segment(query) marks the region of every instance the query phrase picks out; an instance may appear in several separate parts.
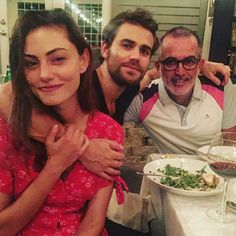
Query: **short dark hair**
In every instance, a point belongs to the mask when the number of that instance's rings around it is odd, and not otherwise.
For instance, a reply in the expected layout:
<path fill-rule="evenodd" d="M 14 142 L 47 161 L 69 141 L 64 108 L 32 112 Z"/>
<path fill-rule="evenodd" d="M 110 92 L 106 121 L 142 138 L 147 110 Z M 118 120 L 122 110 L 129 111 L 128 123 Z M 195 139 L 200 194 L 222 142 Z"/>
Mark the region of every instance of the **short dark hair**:
<path fill-rule="evenodd" d="M 161 37 L 160 42 L 162 43 L 164 39 L 168 36 L 171 36 L 175 38 L 182 37 L 189 37 L 194 36 L 192 37 L 196 38 L 199 48 L 203 47 L 202 46 L 201 40 L 200 39 L 196 32 L 188 28 L 183 26 L 178 26 L 180 27 L 176 27 L 169 30 Z"/>
<path fill-rule="evenodd" d="M 151 32 L 153 36 L 154 40 L 154 44 L 152 49 L 152 53 L 153 55 L 156 51 L 158 47 L 159 43 L 159 41 L 156 35 L 156 31 L 158 30 L 158 25 L 157 23 L 150 12 L 146 10 L 141 8 L 137 8 L 136 10 L 132 11 L 129 10 L 122 12 L 110 20 L 109 22 L 105 27 L 102 34 L 102 39 L 108 46 L 109 47 L 112 43 L 120 26 L 125 23 L 131 23 L 129 24 L 139 25 Z"/>
<path fill-rule="evenodd" d="M 26 80 L 24 69 L 24 50 L 27 36 L 35 29 L 46 26 L 49 27 L 59 27 L 66 31 L 69 41 L 75 45 L 79 55 L 82 55 L 85 49 L 87 49 L 90 55 L 90 63 L 85 73 L 81 77 L 81 83 L 78 90 L 78 100 L 80 105 L 83 110 L 88 112 L 93 109 L 93 101 L 94 99 L 92 93 L 89 88 L 91 82 L 93 68 L 91 48 L 90 48 L 78 26 L 69 13 L 61 9 L 54 9 L 56 10 L 44 11 L 30 11 L 26 13 L 16 21 L 13 31 L 10 43 L 10 66 L 12 74 L 13 93 L 14 93 L 13 107 L 11 116 L 11 120 L 13 131 L 17 138 L 25 144 L 29 144 L 28 132 L 31 122 L 32 107 L 35 107 L 43 112 L 52 116 L 56 119 L 63 123 L 63 118 L 52 108 L 54 107 L 44 105 L 32 92 Z"/>

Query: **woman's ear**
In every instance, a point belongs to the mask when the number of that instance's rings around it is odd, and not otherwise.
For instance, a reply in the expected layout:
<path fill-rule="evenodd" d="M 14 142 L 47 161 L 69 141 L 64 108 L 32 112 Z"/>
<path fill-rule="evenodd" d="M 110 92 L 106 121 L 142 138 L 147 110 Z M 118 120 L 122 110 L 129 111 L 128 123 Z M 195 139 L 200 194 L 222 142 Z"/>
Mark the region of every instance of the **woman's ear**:
<path fill-rule="evenodd" d="M 80 55 L 79 60 L 80 70 L 80 74 L 82 74 L 87 70 L 90 60 L 91 60 L 89 50 L 88 52 L 88 48 L 85 48 L 83 53 L 84 54 Z"/>

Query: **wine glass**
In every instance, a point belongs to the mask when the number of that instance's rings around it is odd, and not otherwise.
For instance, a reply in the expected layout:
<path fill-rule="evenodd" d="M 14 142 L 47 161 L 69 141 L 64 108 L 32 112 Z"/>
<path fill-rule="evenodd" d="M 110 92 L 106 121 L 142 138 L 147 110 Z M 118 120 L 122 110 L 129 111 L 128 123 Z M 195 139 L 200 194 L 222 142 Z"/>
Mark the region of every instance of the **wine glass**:
<path fill-rule="evenodd" d="M 225 223 L 230 222 L 236 221 L 236 215 L 232 214 L 226 212 L 226 206 L 227 190 L 230 179 L 235 178 L 236 176 L 236 132 L 218 132 L 213 138 L 208 151 L 207 158 L 210 168 L 218 175 L 224 178 L 224 184 L 223 197 L 220 209 L 208 209 L 207 214 L 210 218 L 216 220 L 216 221 Z"/>

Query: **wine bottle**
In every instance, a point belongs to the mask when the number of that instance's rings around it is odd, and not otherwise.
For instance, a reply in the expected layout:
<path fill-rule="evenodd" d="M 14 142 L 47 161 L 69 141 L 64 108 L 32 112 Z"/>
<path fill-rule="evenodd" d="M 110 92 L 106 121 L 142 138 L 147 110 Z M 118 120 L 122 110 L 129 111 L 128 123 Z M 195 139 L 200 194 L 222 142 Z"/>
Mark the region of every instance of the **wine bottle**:
<path fill-rule="evenodd" d="M 4 80 L 4 84 L 5 83 L 11 80 L 11 74 L 10 67 L 11 66 L 7 65 L 6 75 Z"/>

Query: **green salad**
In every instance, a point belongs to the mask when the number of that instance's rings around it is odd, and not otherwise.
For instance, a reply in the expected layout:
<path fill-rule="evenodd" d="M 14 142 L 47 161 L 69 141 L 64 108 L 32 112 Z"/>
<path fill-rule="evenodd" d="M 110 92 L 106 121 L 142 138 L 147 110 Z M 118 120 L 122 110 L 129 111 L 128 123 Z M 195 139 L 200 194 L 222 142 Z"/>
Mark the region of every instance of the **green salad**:
<path fill-rule="evenodd" d="M 159 183 L 172 187 L 187 190 L 191 190 L 208 191 L 216 188 L 219 182 L 219 178 L 216 175 L 207 173 L 205 170 L 206 166 L 205 166 L 200 170 L 199 170 L 194 173 L 190 173 L 189 171 L 185 170 L 181 167 L 174 167 L 169 164 L 167 164 L 164 169 L 165 170 L 158 169 L 158 172 L 163 174 L 163 178 L 162 176 Z"/>

